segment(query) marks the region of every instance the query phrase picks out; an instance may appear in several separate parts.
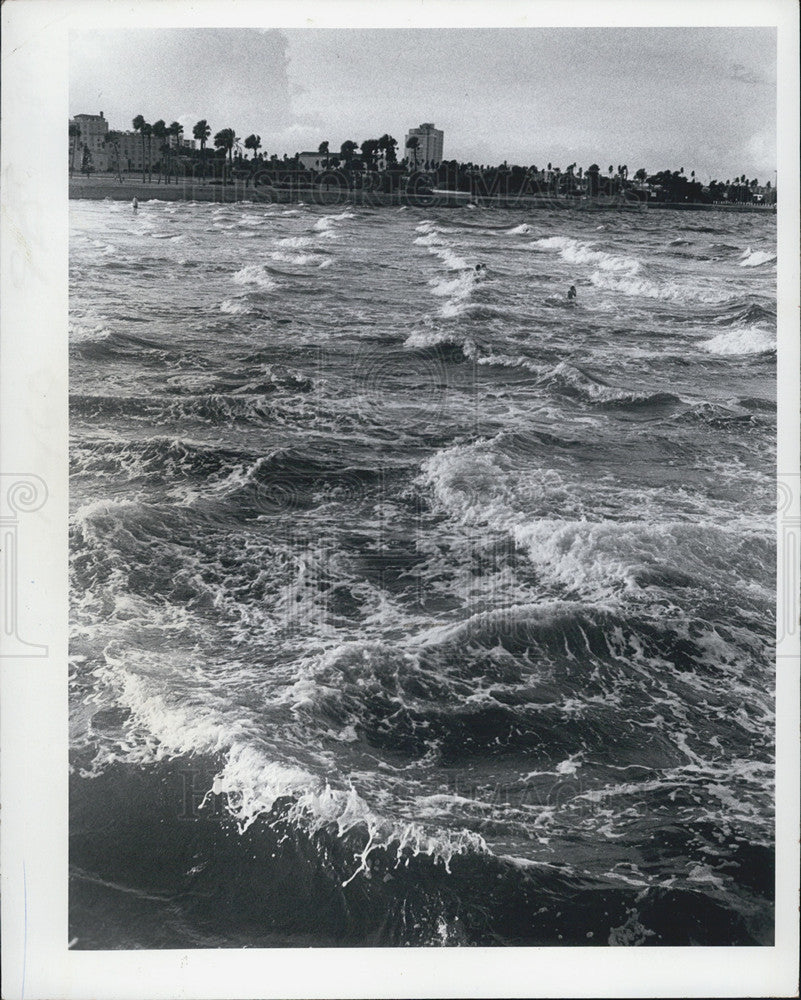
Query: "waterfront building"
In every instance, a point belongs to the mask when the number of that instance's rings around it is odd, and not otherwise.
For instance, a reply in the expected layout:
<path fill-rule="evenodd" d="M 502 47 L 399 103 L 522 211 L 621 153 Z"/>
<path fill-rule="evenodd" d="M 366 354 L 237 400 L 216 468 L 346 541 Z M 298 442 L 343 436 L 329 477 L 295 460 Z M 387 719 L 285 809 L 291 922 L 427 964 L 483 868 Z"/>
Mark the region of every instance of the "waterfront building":
<path fill-rule="evenodd" d="M 72 166 L 74 170 L 81 171 L 85 156 L 94 171 L 106 170 L 108 165 L 107 149 L 104 145 L 105 138 L 109 130 L 108 123 L 101 110 L 98 115 L 82 114 L 75 115 L 70 121 L 70 125 L 75 125 L 80 131 L 77 138 L 68 135 L 68 157 L 72 157 Z"/>
<path fill-rule="evenodd" d="M 407 156 L 411 162 L 419 166 L 426 164 L 439 164 L 443 158 L 443 147 L 444 131 L 435 128 L 434 123 L 422 123 L 419 127 L 410 129 L 406 136 L 403 155 Z M 407 148 L 407 143 L 411 137 L 417 137 L 418 145 L 416 150 Z"/>
<path fill-rule="evenodd" d="M 325 169 L 325 161 L 334 157 L 339 157 L 339 152 L 335 150 L 323 155 L 318 151 L 304 151 L 297 154 L 298 161 L 304 169 L 311 170 L 320 171 Z"/>

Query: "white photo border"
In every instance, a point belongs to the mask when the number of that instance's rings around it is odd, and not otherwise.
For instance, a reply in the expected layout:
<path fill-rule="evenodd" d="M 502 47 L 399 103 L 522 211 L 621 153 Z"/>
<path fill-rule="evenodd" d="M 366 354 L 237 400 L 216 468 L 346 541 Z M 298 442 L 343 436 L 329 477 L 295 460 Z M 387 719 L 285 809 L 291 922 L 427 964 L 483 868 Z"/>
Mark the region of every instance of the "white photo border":
<path fill-rule="evenodd" d="M 9 998 L 126 998 L 495 997 L 797 996 L 799 767 L 798 762 L 799 646 L 798 628 L 799 476 L 799 345 L 798 341 L 799 93 L 798 5 L 792 0 L 613 0 L 416 0 L 143 0 L 15 0 L 2 7 L 2 296 L 0 303 L 0 460 L 4 477 L 38 477 L 45 486 L 45 501 L 20 514 L 18 637 L 47 648 L 44 654 L 0 656 L 2 845 L 3 996 Z M 607 948 L 317 949 L 74 952 L 67 949 L 67 582 L 68 456 L 67 267 L 68 191 L 62 143 L 68 112 L 68 35 L 75 28 L 275 26 L 300 28 L 356 26 L 362 27 L 637 26 L 775 26 L 778 30 L 778 333 L 779 510 L 776 530 L 792 543 L 778 546 L 780 603 L 787 615 L 777 648 L 777 860 L 776 936 L 774 947 Z"/>

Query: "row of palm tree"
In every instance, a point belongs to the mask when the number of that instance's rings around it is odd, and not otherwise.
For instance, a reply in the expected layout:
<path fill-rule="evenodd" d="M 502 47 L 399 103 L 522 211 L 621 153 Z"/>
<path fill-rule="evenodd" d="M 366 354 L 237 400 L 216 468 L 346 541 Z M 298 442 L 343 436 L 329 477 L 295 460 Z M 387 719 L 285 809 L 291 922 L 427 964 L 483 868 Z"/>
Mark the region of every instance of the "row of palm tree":
<path fill-rule="evenodd" d="M 176 145 L 180 145 L 180 137 L 183 132 L 183 126 L 175 120 L 168 127 L 162 118 L 152 124 L 148 123 L 140 113 L 133 120 L 132 124 L 134 130 L 140 133 L 142 141 L 142 179 L 152 181 L 152 141 L 154 137 L 161 142 L 160 151 L 167 156 L 171 174 L 172 162 L 171 154 L 173 147 L 166 141 L 169 136 L 174 136 L 176 140 Z M 158 165 L 159 184 L 161 181 L 161 166 L 162 162 L 160 158 Z M 145 153 L 145 143 L 147 139 L 147 157 Z M 117 152 L 119 141 L 117 137 Z"/>
<path fill-rule="evenodd" d="M 224 128 L 215 134 L 213 142 L 215 147 L 228 156 L 229 170 L 233 170 L 233 148 L 239 149 L 240 139 L 232 128 Z M 200 146 L 202 175 L 204 183 L 206 178 L 205 163 L 205 151 L 207 143 L 211 135 L 211 128 L 206 119 L 201 119 L 193 127 L 193 136 Z M 244 148 L 252 151 L 254 160 L 262 144 L 260 136 L 251 134 L 244 139 Z"/>
<path fill-rule="evenodd" d="M 597 163 L 585 169 L 572 162 L 564 171 L 548 162 L 547 168 L 509 166 L 505 161 L 496 167 L 451 161 L 418 164 L 419 137 L 410 135 L 405 144 L 407 157 L 399 162 L 397 156 L 398 141 L 386 132 L 379 138 L 366 139 L 361 144 L 349 139 L 341 144 L 338 155 L 331 152 L 328 140 L 319 144 L 320 165 L 325 169 L 343 166 L 348 174 L 354 170 L 374 172 L 381 166 L 392 172 L 425 171 L 438 183 L 456 182 L 454 186 L 473 190 L 476 181 L 495 184 L 504 178 L 515 178 L 521 185 L 525 175 L 543 193 L 575 195 L 584 192 L 591 194 L 624 192 L 631 188 L 628 165 L 608 166 L 605 178 Z M 168 182 L 174 169 L 174 155 L 184 128 L 175 120 L 168 127 L 163 118 L 150 125 L 141 114 L 133 118 L 133 128 L 140 134 L 142 143 L 142 180 L 152 180 L 152 140 L 156 139 L 164 156 L 157 163 L 159 184 L 166 162 Z M 213 136 L 213 145 L 222 158 L 222 174 L 234 174 L 234 150 L 239 168 L 254 173 L 262 163 L 260 135 L 250 134 L 243 143 L 232 128 L 223 128 Z M 660 171 L 652 176 L 642 167 L 634 174 L 635 186 L 642 190 L 648 185 L 683 200 L 700 200 L 702 186 L 696 181 L 695 170 L 687 178 L 683 166 L 677 171 Z M 747 200 L 749 193 L 756 193 L 758 182 L 742 175 L 724 183 L 712 181 L 703 196 L 731 197 L 720 192 L 731 190 L 736 200 Z M 212 131 L 206 119 L 201 119 L 192 127 L 192 135 L 199 144 L 202 179 L 205 184 L 207 172 L 206 150 Z M 121 179 L 119 147 L 121 134 L 110 130 L 104 142 L 114 150 L 118 175 Z M 70 171 L 73 166 L 80 134 L 79 124 L 70 121 L 69 131 L 71 142 Z M 284 169 L 303 170 L 297 156 L 293 159 L 284 156 Z M 270 168 L 280 169 L 281 161 L 275 155 L 270 158 Z M 242 154 L 242 146 L 252 154 L 249 162 Z M 176 143 L 166 142 L 173 136 Z"/>

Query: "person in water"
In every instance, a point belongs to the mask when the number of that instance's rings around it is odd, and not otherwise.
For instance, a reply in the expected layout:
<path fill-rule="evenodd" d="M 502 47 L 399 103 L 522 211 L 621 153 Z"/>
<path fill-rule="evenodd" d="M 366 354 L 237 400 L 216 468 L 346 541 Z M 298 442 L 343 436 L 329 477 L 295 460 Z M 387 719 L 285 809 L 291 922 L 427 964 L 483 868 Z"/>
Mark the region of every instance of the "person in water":
<path fill-rule="evenodd" d="M 484 270 L 486 270 L 486 265 L 482 263 L 477 263 L 475 266 L 475 270 L 476 272 L 480 272 Z"/>
<path fill-rule="evenodd" d="M 577 295 L 576 289 L 574 285 L 571 285 L 567 293 L 568 300 L 575 300 Z"/>
<path fill-rule="evenodd" d="M 138 209 L 138 201 L 136 197 L 134 197 L 132 201 L 132 208 L 135 213 Z"/>

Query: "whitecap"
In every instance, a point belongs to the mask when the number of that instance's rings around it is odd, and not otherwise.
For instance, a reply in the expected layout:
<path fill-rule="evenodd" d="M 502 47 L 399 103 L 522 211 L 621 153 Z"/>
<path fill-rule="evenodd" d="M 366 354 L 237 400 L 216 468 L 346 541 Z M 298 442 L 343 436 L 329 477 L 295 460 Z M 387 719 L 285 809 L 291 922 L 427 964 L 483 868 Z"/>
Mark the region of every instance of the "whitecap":
<path fill-rule="evenodd" d="M 248 304 L 240 299 L 224 299 L 220 305 L 220 311 L 227 314 L 240 314 L 246 312 L 248 309 Z"/>
<path fill-rule="evenodd" d="M 276 287 L 276 282 L 264 269 L 262 265 L 256 264 L 249 264 L 242 268 L 233 275 L 233 281 L 239 285 L 254 284 L 265 290 L 269 290 Z"/>
<path fill-rule="evenodd" d="M 775 337 L 770 333 L 757 327 L 748 327 L 726 331 L 703 343 L 702 347 L 708 352 L 720 355 L 753 355 L 771 352 L 776 349 Z"/>
<path fill-rule="evenodd" d="M 739 267 L 755 267 L 767 263 L 776 261 L 776 254 L 765 251 L 752 251 L 750 247 L 745 250 L 739 263 Z"/>

